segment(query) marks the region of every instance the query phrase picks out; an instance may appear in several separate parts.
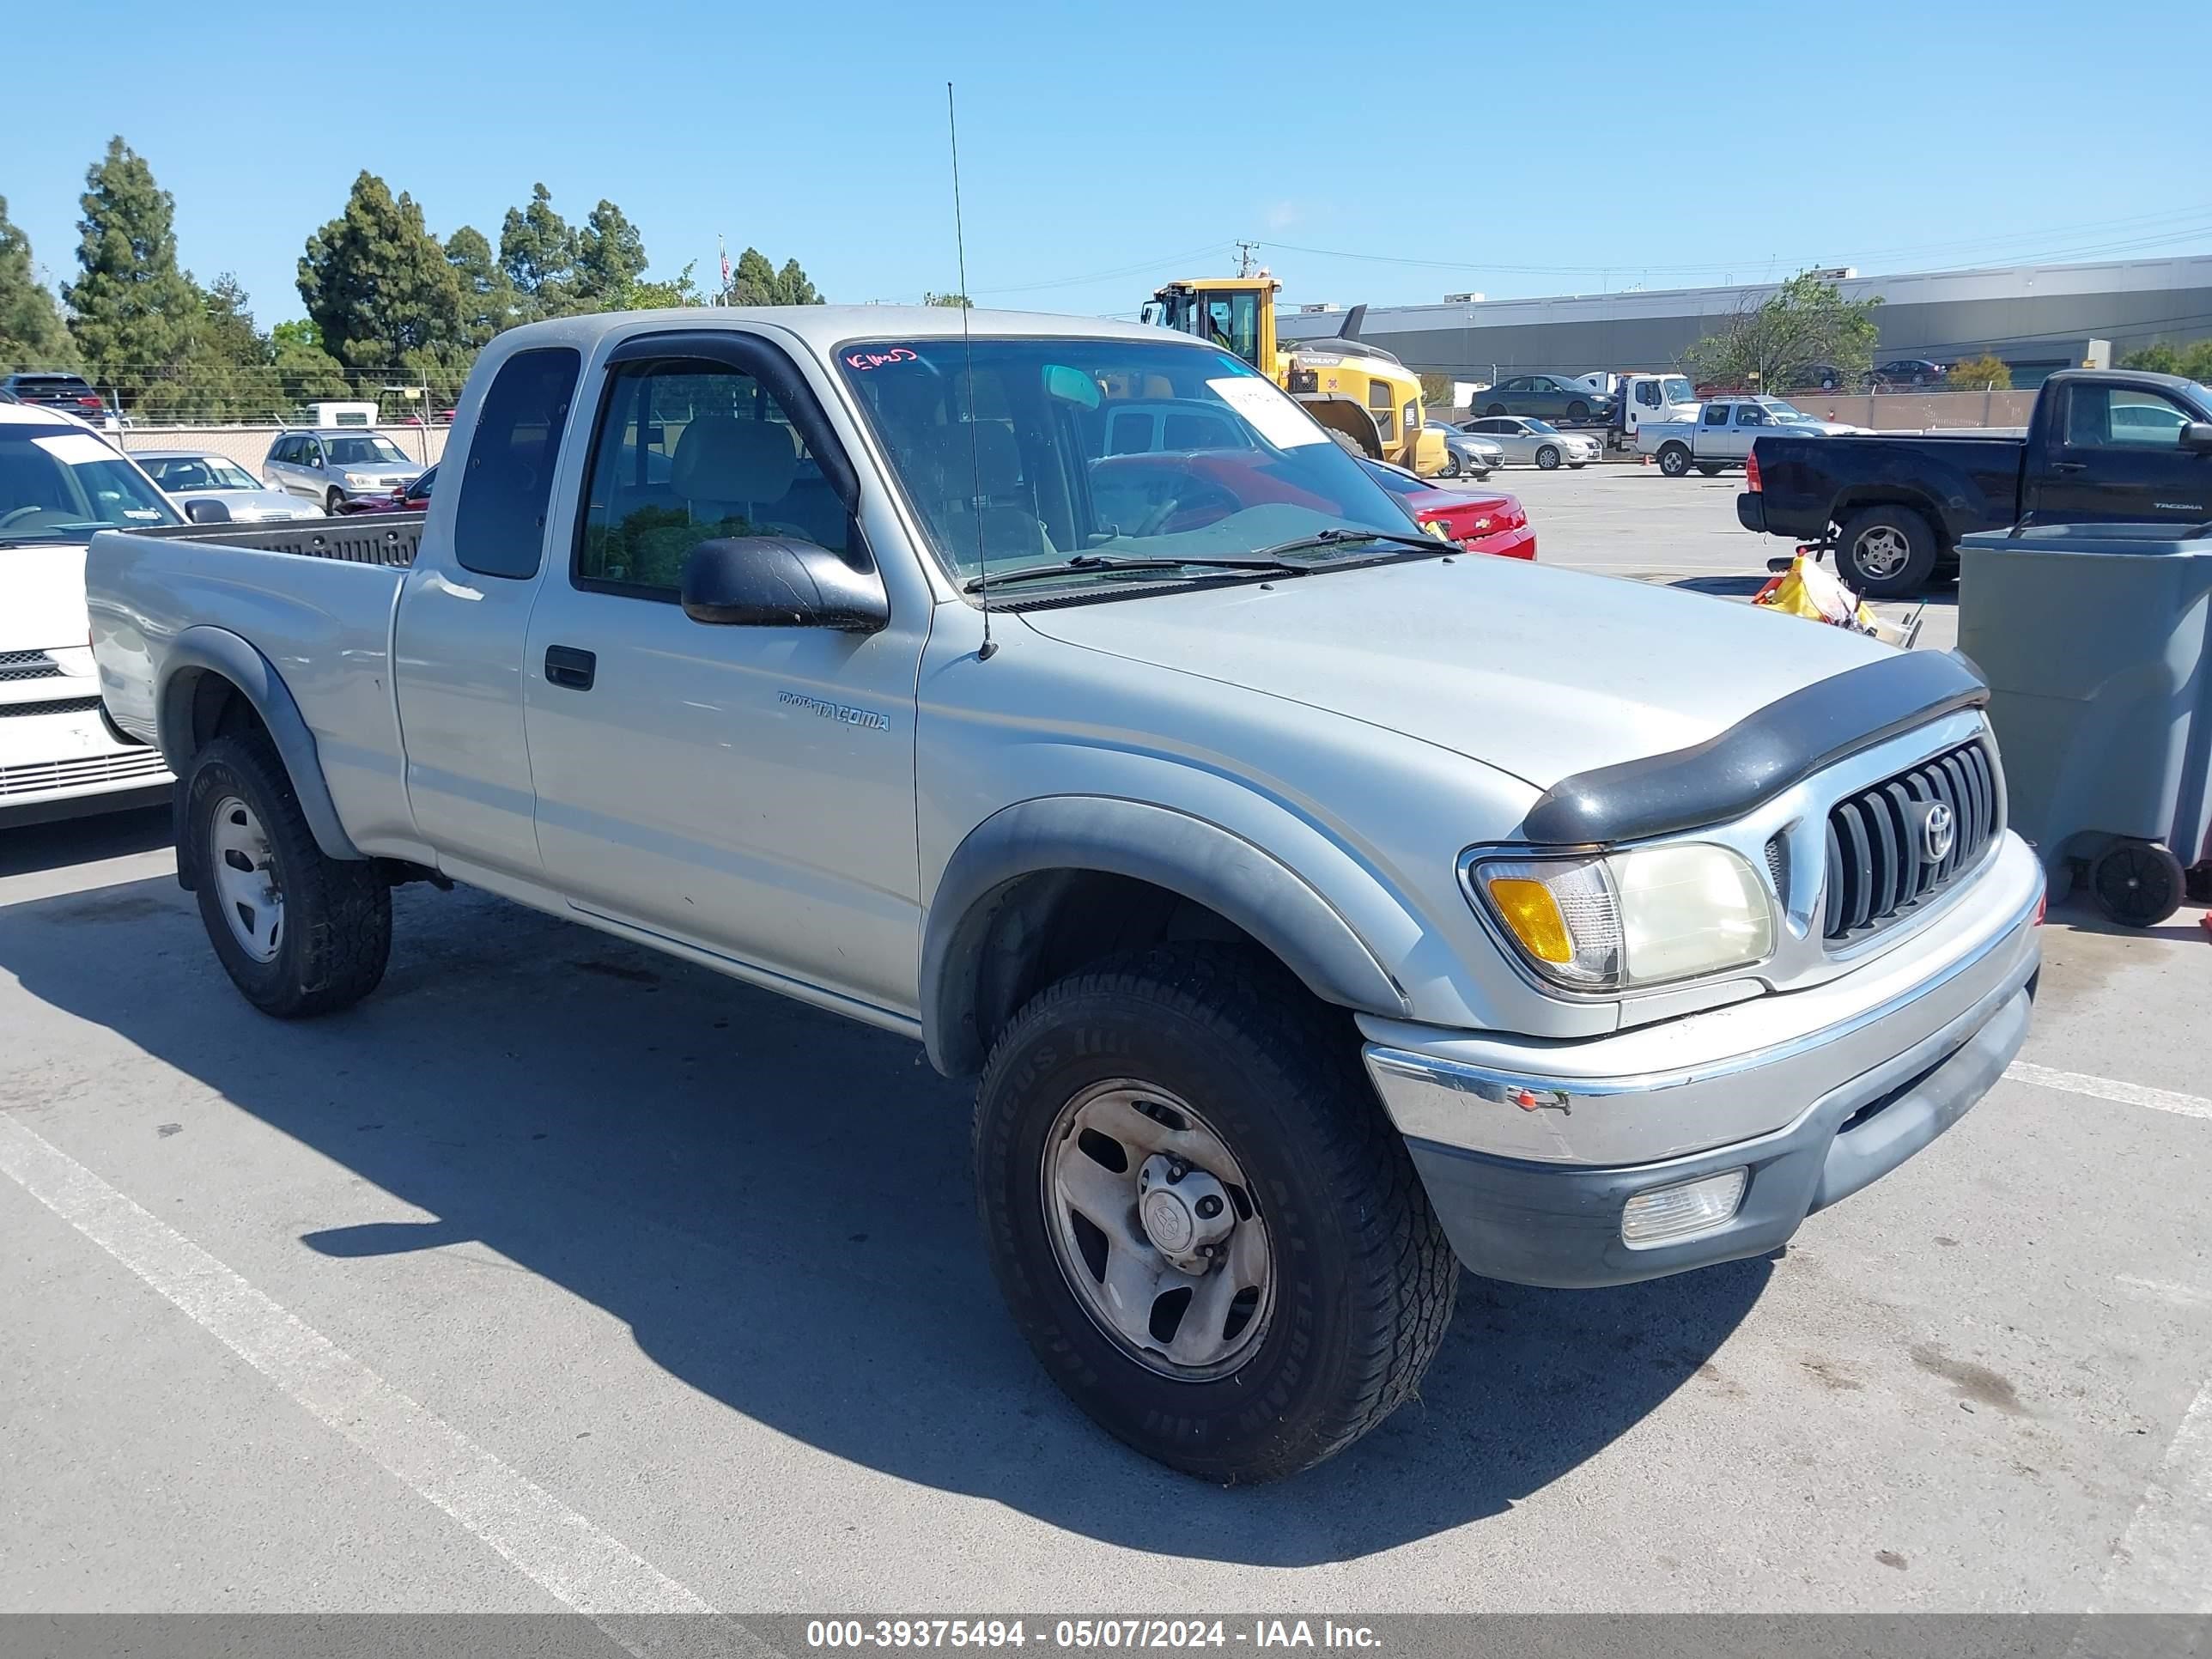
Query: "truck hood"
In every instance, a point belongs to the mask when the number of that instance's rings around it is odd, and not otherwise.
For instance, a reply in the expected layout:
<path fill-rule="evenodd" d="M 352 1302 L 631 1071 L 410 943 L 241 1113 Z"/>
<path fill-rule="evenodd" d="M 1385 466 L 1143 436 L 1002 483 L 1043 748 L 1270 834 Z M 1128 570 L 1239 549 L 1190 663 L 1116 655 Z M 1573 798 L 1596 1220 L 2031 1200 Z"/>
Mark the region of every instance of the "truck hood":
<path fill-rule="evenodd" d="M 1030 628 L 1056 641 L 1323 709 L 1453 750 L 1547 789 L 1565 775 L 1701 743 L 1784 694 L 1888 653 L 1890 647 L 1833 627 L 1665 587 L 1474 556 L 1320 574 L 1260 587 L 1249 584 L 1022 613 Z"/>
<path fill-rule="evenodd" d="M 87 548 L 83 544 L 0 547 L 0 653 L 86 646 L 88 630 L 84 577 Z"/>

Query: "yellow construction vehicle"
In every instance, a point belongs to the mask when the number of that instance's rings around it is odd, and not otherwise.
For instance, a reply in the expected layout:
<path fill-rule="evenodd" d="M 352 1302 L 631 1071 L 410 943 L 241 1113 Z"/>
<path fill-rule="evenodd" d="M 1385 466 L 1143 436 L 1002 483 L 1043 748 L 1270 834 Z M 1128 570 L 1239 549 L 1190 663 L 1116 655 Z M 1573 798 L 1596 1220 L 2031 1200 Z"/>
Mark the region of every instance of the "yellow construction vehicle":
<path fill-rule="evenodd" d="M 1364 306 L 1347 311 L 1335 337 L 1279 346 L 1274 313 L 1275 280 L 1263 273 L 1256 276 L 1177 281 L 1158 289 L 1142 313 L 1146 320 L 1206 339 L 1237 355 L 1273 379 L 1307 407 L 1314 417 L 1362 454 L 1398 464 L 1427 477 L 1443 472 L 1448 459 L 1442 435 L 1426 429 L 1419 380 L 1389 351 L 1355 338 Z"/>

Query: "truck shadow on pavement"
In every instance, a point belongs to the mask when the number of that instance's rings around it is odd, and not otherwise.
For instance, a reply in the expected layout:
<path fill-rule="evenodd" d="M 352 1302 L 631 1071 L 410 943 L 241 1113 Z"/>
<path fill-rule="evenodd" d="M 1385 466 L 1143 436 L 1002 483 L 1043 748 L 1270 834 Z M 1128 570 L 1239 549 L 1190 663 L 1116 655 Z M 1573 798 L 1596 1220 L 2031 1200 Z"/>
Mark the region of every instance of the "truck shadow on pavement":
<path fill-rule="evenodd" d="M 914 1045 L 480 895 L 398 892 L 393 963 L 383 988 L 354 1011 L 322 1021 L 279 1025 L 252 1012 L 215 965 L 193 903 L 167 876 L 0 907 L 0 964 L 31 998 L 118 1033 L 151 1058 L 435 1218 L 307 1231 L 331 1297 L 299 1297 L 301 1317 L 345 1302 L 354 1274 L 421 1273 L 426 1332 L 453 1331 L 452 1279 L 427 1252 L 474 1240 L 625 1322 L 652 1362 L 732 1411 L 830 1454 L 917 1484 L 989 1499 L 1076 1533 L 1167 1556 L 1284 1567 L 1352 1559 L 1499 1513 L 1595 1457 L 1694 1376 L 1759 1297 L 1771 1267 L 1750 1261 L 1620 1291 L 1552 1293 L 1466 1278 L 1456 1322 L 1419 1398 L 1354 1449 L 1308 1475 L 1261 1489 L 1212 1490 L 1151 1464 L 1097 1431 L 1044 1378 L 1006 1320 L 982 1254 L 968 1165 L 969 1088 L 938 1079 Z M 0 1064 L 35 1066 L 59 1096 L 80 1080 L 109 1113 L 143 1109 L 148 1121 L 223 1109 L 147 1065 L 127 1089 L 107 1059 L 96 1085 L 58 1022 L 54 1051 Z M 16 1091 L 28 1122 L 68 1146 L 67 1105 L 45 1112 Z M 711 1443 L 667 1447 L 670 1461 L 714 1466 L 726 1450 Z M 527 1471 L 557 1492 L 558 1467 Z M 489 1362 L 526 1370 L 528 1354 Z"/>

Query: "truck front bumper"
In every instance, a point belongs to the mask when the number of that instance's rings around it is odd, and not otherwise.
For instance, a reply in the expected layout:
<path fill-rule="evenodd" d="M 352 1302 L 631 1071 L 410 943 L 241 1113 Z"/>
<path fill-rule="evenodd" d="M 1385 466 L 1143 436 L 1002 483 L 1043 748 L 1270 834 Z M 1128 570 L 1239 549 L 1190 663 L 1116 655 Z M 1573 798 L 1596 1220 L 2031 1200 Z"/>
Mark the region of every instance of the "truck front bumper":
<path fill-rule="evenodd" d="M 1363 1016 L 1367 1066 L 1462 1264 L 1485 1277 L 1561 1288 L 1621 1284 L 1772 1251 L 1790 1238 L 1808 1215 L 1867 1186 L 1935 1139 L 1992 1086 L 2022 1046 L 2039 970 L 2041 884 L 2027 848 L 2010 845 L 1984 882 L 1990 903 L 1942 931 L 1936 964 L 1913 985 L 1864 969 L 1815 992 L 1759 999 L 1769 1006 L 1813 997 L 1829 1012 L 1865 972 L 1881 999 L 1747 1053 L 1713 1057 L 1668 1072 L 1604 1077 L 1585 1068 L 1591 1054 L 1632 1042 L 1649 1053 L 1649 1031 L 1567 1044 L 1439 1031 L 1416 1048 L 1403 1039 L 1423 1028 Z M 1741 1004 L 1673 1024 L 1724 1019 L 1756 1006 Z M 1638 1140 L 1674 1150 L 1650 1158 L 1632 1156 Z M 1499 1063 L 1517 1041 L 1525 1065 Z M 1741 1127 L 1759 1121 L 1779 1126 L 1746 1136 Z M 1705 1145 L 1730 1123 L 1736 1134 Z"/>
<path fill-rule="evenodd" d="M 1747 490 L 1739 493 L 1736 498 L 1736 510 L 1740 524 L 1745 528 L 1756 533 L 1766 533 L 1764 495 L 1759 492 Z"/>

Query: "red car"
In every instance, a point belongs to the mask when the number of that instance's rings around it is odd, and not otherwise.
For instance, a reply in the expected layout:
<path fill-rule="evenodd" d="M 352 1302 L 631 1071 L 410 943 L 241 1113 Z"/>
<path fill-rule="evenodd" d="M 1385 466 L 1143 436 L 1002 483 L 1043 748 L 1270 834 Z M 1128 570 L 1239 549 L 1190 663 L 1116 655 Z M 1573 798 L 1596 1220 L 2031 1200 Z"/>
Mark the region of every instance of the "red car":
<path fill-rule="evenodd" d="M 395 488 L 386 495 L 360 498 L 344 504 L 343 511 L 349 514 L 423 512 L 428 508 L 438 467 L 434 464 L 410 484 Z"/>
<path fill-rule="evenodd" d="M 1370 459 L 1361 463 L 1377 483 L 1400 498 L 1420 524 L 1441 526 L 1449 538 L 1471 551 L 1534 561 L 1537 554 L 1537 539 L 1519 500 L 1511 494 L 1463 491 L 1437 488 L 1404 468 Z"/>

